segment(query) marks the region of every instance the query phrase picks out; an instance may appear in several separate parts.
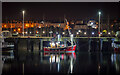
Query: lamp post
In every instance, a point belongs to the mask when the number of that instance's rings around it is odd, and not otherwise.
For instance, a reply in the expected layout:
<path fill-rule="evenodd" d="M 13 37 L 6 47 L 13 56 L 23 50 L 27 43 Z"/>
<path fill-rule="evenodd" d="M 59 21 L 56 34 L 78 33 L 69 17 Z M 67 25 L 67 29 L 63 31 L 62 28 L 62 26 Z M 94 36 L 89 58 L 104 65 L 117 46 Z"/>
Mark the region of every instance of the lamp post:
<path fill-rule="evenodd" d="M 23 15 L 23 37 L 24 35 L 24 15 L 25 11 L 22 11 Z"/>
<path fill-rule="evenodd" d="M 101 12 L 99 12 L 99 30 L 98 28 L 99 38 L 100 36 L 100 18 Z"/>

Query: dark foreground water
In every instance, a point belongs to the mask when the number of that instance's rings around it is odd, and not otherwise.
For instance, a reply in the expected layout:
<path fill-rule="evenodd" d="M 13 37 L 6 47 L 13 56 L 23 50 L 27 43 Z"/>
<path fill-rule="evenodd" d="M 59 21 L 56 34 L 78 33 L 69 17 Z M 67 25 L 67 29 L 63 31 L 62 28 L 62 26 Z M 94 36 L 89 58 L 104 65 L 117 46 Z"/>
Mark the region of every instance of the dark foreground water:
<path fill-rule="evenodd" d="M 112 53 L 107 53 L 109 52 L 104 53 L 92 52 L 93 53 L 87 52 L 76 52 L 72 54 L 52 54 L 44 55 L 44 53 L 43 52 L 39 52 L 27 53 L 22 52 L 18 54 L 20 55 L 15 56 L 12 53 L 10 56 L 6 57 L 4 56 L 3 60 L 2 75 L 7 75 L 13 73 L 11 74 L 16 74 L 16 73 L 21 75 L 32 74 L 49 74 L 54 73 L 54 74 L 58 73 L 67 74 L 97 74 L 95 75 L 104 74 L 108 75 L 111 74 L 120 74 L 120 54 Z"/>
<path fill-rule="evenodd" d="M 87 52 L 90 51 L 85 47 L 89 47 L 88 46 L 87 44 L 84 44 L 84 46 L 82 45 L 77 48 L 76 52 L 71 54 L 63 53 L 65 54 L 45 54 L 43 51 L 35 50 L 32 52 L 29 50 L 25 50 L 23 46 L 22 48 L 21 45 L 18 45 L 18 51 L 13 50 L 3 51 L 2 54 L 2 64 L 1 69 L 2 75 L 8 75 L 12 74 L 19 75 L 27 75 L 31 74 L 35 75 L 46 74 L 46 75 L 51 74 L 74 74 L 78 75 L 83 74 L 87 74 L 94 75 L 92 74 L 99 75 L 120 75 L 120 55 L 119 53 L 115 53 L 108 50 L 103 51 L 105 52 L 92 51 L 92 45 L 91 48 L 91 52 Z M 94 49 L 97 49 L 97 46 L 95 44 L 94 46 L 96 46 Z M 108 49 L 110 48 L 105 47 Z M 87 51 L 84 51 L 85 50 Z"/>

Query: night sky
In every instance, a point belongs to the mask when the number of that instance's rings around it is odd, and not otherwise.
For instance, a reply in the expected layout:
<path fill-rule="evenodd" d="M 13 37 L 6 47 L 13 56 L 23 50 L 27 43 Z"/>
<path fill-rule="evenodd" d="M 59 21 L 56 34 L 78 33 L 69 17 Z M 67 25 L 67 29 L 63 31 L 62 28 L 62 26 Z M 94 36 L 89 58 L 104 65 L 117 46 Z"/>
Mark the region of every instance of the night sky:
<path fill-rule="evenodd" d="M 108 16 L 109 15 L 111 19 L 113 19 L 118 18 L 119 14 L 118 15 L 119 11 L 119 5 L 118 7 L 119 3 L 117 2 L 101 2 L 103 3 L 96 2 L 98 3 L 94 2 L 85 2 L 87 3 L 79 2 L 62 2 L 64 3 L 56 2 L 48 2 L 44 3 L 40 2 L 21 2 L 23 3 L 17 2 L 3 2 L 2 5 L 2 16 L 3 14 L 2 19 L 4 20 L 9 19 L 13 20 L 12 19 L 22 20 L 22 10 L 25 10 L 25 20 L 42 20 L 43 18 L 43 14 L 45 18 L 45 20 L 63 20 L 64 16 L 65 15 L 68 20 L 77 19 L 87 20 L 92 19 L 98 19 L 98 11 L 101 11 L 102 14 L 101 17 L 102 18 L 106 19 Z"/>

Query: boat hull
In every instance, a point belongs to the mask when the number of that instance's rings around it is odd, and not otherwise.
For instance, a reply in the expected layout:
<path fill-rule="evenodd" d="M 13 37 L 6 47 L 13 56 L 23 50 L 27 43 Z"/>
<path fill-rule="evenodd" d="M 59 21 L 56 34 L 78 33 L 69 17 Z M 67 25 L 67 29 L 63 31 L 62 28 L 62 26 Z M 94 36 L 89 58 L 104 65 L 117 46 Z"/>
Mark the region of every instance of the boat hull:
<path fill-rule="evenodd" d="M 71 46 L 60 48 L 44 48 L 44 52 L 53 53 L 59 52 L 60 53 L 66 53 L 75 52 L 76 46 L 75 44 L 73 47 Z"/>

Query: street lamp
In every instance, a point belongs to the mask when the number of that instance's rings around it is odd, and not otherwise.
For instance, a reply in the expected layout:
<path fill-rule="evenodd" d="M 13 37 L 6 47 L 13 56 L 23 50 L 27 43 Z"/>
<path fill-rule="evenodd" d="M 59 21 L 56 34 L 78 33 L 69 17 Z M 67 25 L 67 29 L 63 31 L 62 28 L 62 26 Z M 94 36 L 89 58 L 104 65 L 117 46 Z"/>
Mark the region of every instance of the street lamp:
<path fill-rule="evenodd" d="M 22 11 L 23 15 L 23 37 L 24 35 L 24 15 L 25 11 Z"/>
<path fill-rule="evenodd" d="M 99 30 L 98 28 L 99 38 L 100 36 L 100 18 L 101 12 L 99 12 Z"/>
<path fill-rule="evenodd" d="M 75 33 L 78 34 L 79 34 L 79 32 Z"/>

